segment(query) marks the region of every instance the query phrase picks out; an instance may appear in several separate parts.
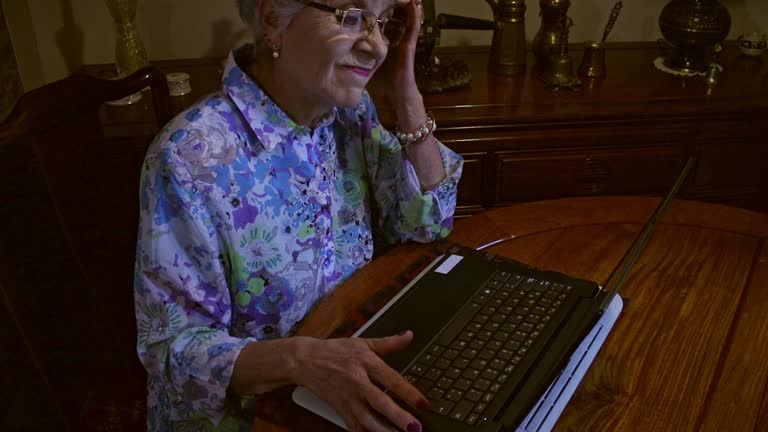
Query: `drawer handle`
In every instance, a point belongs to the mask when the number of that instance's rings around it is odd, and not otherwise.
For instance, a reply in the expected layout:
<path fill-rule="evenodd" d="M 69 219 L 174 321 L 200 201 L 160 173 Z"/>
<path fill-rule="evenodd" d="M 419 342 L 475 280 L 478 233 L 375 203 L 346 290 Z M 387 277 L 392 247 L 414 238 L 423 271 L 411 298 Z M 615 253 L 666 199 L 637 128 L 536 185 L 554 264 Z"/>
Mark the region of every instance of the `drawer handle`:
<path fill-rule="evenodd" d="M 576 181 L 580 183 L 598 183 L 603 182 L 609 178 L 609 173 L 608 169 L 603 161 L 586 158 L 583 165 L 580 170 L 576 175 Z"/>

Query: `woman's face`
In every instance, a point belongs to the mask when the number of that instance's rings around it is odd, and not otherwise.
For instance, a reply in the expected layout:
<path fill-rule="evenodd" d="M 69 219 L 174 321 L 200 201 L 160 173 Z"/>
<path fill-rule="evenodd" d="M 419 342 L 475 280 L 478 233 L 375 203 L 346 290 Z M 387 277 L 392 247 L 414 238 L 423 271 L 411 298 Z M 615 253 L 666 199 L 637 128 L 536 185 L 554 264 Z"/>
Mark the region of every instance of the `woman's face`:
<path fill-rule="evenodd" d="M 340 23 L 333 13 L 310 7 L 306 7 L 297 13 L 281 36 L 280 58 L 276 63 L 276 80 L 287 80 L 309 102 L 318 107 L 338 106 L 343 107 L 355 107 L 360 101 L 363 90 L 374 73 L 384 60 L 387 54 L 387 47 L 378 28 L 368 36 L 350 36 L 341 32 Z M 352 7 L 368 10 L 381 18 L 391 17 L 396 0 L 327 0 L 320 3 L 343 10 Z"/>

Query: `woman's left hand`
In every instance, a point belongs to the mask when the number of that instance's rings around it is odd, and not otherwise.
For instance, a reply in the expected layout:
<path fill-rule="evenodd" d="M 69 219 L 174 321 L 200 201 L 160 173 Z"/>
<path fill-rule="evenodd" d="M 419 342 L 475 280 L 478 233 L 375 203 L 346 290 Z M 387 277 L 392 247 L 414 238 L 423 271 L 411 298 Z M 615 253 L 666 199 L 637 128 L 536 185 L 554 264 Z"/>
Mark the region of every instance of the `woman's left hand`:
<path fill-rule="evenodd" d="M 387 95 L 392 99 L 393 105 L 397 103 L 407 103 L 412 101 L 420 103 L 421 95 L 416 84 L 414 68 L 416 48 L 420 31 L 422 16 L 421 0 L 397 0 L 397 6 L 403 10 L 403 19 L 406 24 L 406 30 L 399 44 L 390 47 L 388 55 L 379 72 L 382 84 Z"/>

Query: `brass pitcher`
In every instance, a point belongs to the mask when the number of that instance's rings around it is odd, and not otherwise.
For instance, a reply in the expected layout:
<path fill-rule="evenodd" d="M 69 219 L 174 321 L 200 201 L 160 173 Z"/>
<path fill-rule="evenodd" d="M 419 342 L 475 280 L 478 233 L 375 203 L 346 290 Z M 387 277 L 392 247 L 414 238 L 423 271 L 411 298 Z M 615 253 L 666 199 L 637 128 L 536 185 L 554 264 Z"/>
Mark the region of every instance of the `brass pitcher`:
<path fill-rule="evenodd" d="M 526 49 L 525 22 L 525 13 L 527 8 L 524 0 L 486 0 L 492 9 L 496 26 L 494 30 L 488 68 L 494 73 L 511 76 L 524 74 L 526 69 Z"/>

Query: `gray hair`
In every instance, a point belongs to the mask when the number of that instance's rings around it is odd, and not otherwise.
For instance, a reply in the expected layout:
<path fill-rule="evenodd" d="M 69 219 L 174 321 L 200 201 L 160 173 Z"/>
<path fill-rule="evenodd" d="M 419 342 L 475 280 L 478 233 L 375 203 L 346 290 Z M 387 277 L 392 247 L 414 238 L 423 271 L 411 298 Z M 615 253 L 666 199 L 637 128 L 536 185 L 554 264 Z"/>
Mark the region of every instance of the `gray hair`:
<path fill-rule="evenodd" d="M 261 0 L 237 0 L 240 18 L 249 28 L 253 36 L 256 48 L 265 48 L 264 34 L 261 23 L 261 19 L 259 7 Z M 291 18 L 305 6 L 301 0 L 271 0 L 274 4 L 274 8 L 279 20 L 279 25 L 282 29 L 288 24 Z"/>

